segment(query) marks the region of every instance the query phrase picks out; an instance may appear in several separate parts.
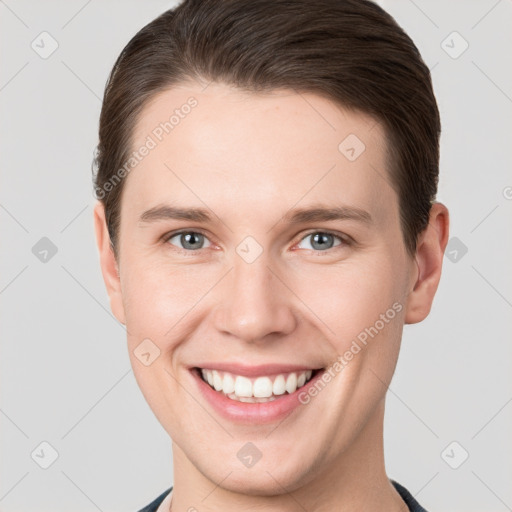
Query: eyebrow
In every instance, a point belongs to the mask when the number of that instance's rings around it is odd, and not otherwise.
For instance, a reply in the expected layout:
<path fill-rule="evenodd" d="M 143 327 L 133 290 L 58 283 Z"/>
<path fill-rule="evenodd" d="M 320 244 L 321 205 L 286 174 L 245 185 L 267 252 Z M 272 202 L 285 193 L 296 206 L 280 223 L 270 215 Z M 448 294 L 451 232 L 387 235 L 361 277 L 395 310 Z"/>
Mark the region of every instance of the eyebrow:
<path fill-rule="evenodd" d="M 315 206 L 307 208 L 291 209 L 283 216 L 281 220 L 290 224 L 297 224 L 337 220 L 354 220 L 367 224 L 371 224 L 373 220 L 369 212 L 360 208 L 351 206 L 326 207 L 322 206 Z M 149 223 L 169 219 L 208 223 L 212 223 L 212 217 L 207 209 L 199 208 L 185 208 L 166 205 L 162 205 L 149 209 L 142 213 L 139 220 L 143 223 Z"/>

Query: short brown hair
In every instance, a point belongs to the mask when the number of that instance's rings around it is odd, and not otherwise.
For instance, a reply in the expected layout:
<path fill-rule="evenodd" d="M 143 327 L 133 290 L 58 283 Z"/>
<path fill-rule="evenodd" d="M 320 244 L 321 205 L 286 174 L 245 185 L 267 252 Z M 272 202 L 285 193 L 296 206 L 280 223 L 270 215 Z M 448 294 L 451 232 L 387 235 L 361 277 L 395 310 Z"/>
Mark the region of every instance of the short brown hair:
<path fill-rule="evenodd" d="M 429 70 L 415 45 L 393 18 L 380 7 L 368 0 L 184 0 L 180 5 L 165 12 L 141 29 L 124 48 L 115 63 L 106 85 L 100 119 L 99 138 L 93 173 L 96 198 L 104 204 L 111 245 L 117 257 L 120 206 L 124 180 L 117 186 L 104 187 L 127 159 L 131 149 L 133 131 L 141 110 L 154 95 L 177 84 L 192 80 L 222 82 L 250 92 L 265 92 L 283 88 L 319 94 L 343 106 L 369 114 L 383 124 L 387 139 L 389 180 L 398 195 L 402 234 L 408 253 L 414 256 L 418 237 L 428 224 L 430 209 L 436 195 L 438 186 L 440 119 Z"/>

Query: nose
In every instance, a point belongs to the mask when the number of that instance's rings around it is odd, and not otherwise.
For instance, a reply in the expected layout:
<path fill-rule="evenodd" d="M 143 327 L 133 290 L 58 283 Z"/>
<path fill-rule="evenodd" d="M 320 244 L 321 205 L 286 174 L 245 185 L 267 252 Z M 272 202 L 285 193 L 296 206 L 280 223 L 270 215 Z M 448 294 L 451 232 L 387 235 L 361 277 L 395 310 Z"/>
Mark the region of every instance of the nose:
<path fill-rule="evenodd" d="M 263 253 L 255 262 L 248 263 L 236 255 L 232 269 L 223 281 L 221 289 L 215 316 L 215 326 L 221 333 L 230 335 L 247 343 L 255 343 L 268 342 L 271 338 L 282 336 L 293 332 L 297 324 L 297 319 L 293 309 L 293 293 L 287 285 L 274 269 L 269 266 L 269 262 Z"/>

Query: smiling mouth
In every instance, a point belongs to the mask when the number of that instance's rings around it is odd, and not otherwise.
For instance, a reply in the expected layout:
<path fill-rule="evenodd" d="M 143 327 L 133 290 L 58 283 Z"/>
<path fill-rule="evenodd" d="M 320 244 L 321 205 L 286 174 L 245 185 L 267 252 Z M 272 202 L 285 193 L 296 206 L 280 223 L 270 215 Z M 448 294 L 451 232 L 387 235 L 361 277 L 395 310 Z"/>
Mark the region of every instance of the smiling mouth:
<path fill-rule="evenodd" d="M 203 381 L 216 391 L 235 401 L 250 403 L 261 403 L 273 401 L 288 394 L 292 394 L 304 386 L 323 369 L 313 369 L 296 372 L 292 372 L 277 374 L 273 376 L 262 376 L 254 378 L 250 378 L 224 371 L 200 368 L 195 367 L 195 370 Z"/>

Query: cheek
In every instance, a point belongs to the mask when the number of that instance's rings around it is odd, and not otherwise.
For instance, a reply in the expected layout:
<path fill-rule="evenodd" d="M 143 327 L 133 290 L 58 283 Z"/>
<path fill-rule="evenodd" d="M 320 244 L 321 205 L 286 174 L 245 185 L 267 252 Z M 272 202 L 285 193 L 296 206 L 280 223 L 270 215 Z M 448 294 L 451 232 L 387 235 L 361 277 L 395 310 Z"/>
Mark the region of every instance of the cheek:
<path fill-rule="evenodd" d="M 397 272 L 389 260 L 380 257 L 379 261 L 361 261 L 356 264 L 347 262 L 338 266 L 318 267 L 308 280 L 297 279 L 294 288 L 309 310 L 325 325 L 330 338 L 335 340 L 340 351 L 363 331 L 376 323 L 382 314 L 392 317 L 393 321 L 397 320 L 397 307 L 393 308 L 393 304 L 400 301 L 402 297 L 402 286 L 397 276 Z"/>
<path fill-rule="evenodd" d="M 125 307 L 127 335 L 129 355 L 136 380 L 143 395 L 158 419 L 165 428 L 177 423 L 169 420 L 169 411 L 175 407 L 169 397 L 179 396 L 179 385 L 176 379 L 178 375 L 175 363 L 180 350 L 180 342 L 186 339 L 191 327 L 189 320 L 191 310 L 202 294 L 198 281 L 190 286 L 193 273 L 181 269 L 164 269 L 154 265 L 150 265 L 142 258 L 138 261 L 125 262 L 121 277 L 123 284 L 123 298 Z M 145 366 L 143 354 L 150 352 L 151 363 Z"/>
<path fill-rule="evenodd" d="M 289 301 L 289 308 L 300 308 L 305 321 L 318 327 L 331 342 L 338 353 L 342 353 L 351 344 L 352 340 L 369 328 L 398 301 L 402 299 L 403 291 L 401 280 L 401 264 L 394 254 L 381 252 L 351 258 L 337 264 L 321 264 L 305 263 L 296 268 L 284 268 L 281 277 L 301 300 L 297 303 L 288 292 L 283 293 L 282 300 Z M 163 350 L 172 350 L 177 343 L 196 328 L 207 313 L 205 307 L 215 307 L 220 297 L 215 287 L 226 270 L 212 264 L 168 265 L 140 257 L 126 260 L 122 269 L 123 298 L 130 343 L 135 344 L 146 338 L 150 338 Z M 398 323 L 399 315 L 394 315 L 394 323 Z M 392 331 L 386 326 L 385 332 Z"/>
<path fill-rule="evenodd" d="M 215 277 L 210 269 L 208 274 L 205 266 L 202 270 L 195 266 L 183 266 L 178 267 L 149 264 L 142 259 L 131 264 L 127 262 L 121 277 L 123 285 L 123 298 L 126 317 L 126 324 L 129 336 L 133 343 L 140 339 L 149 338 L 153 340 L 163 349 L 168 349 L 169 340 L 177 338 L 180 331 L 190 320 L 189 314 L 201 298 L 215 283 Z"/>

